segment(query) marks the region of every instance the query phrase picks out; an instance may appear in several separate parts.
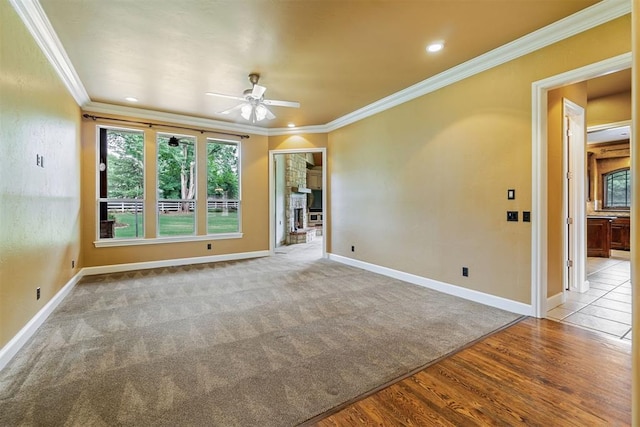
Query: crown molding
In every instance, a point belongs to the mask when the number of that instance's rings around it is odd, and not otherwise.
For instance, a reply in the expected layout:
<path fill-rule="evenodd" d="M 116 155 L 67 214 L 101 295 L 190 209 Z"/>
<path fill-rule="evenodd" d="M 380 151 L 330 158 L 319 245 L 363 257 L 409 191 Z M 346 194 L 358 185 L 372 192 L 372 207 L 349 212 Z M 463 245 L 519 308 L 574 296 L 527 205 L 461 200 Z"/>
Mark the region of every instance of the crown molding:
<path fill-rule="evenodd" d="M 377 101 L 326 124 L 328 132 L 335 130 L 442 88 L 550 45 L 625 15 L 631 13 L 631 0 L 603 0 L 601 2 L 540 29 L 425 80 Z"/>
<path fill-rule="evenodd" d="M 40 4 L 37 0 L 9 0 L 12 5 L 35 40 L 63 82 L 78 105 L 81 106 L 89 102 L 90 98 L 66 53 L 52 26 Z"/>
<path fill-rule="evenodd" d="M 631 13 L 631 0 L 603 0 L 592 6 L 504 45 L 357 110 L 325 124 L 294 128 L 276 128 L 272 129 L 176 114 L 91 102 L 87 93 L 42 8 L 37 0 L 9 0 L 44 53 L 78 104 L 86 111 L 108 114 L 130 114 L 136 117 L 184 124 L 194 126 L 249 133 L 268 136 L 283 135 L 293 135 L 305 133 L 327 133 L 394 107 L 535 51 L 627 14 Z"/>
<path fill-rule="evenodd" d="M 304 126 L 292 128 L 272 128 L 268 129 L 268 135 L 271 136 L 289 135 L 312 134 L 327 133 L 329 128 L 325 125 L 313 125 L 311 126 Z"/>
<path fill-rule="evenodd" d="M 113 104 L 94 102 L 89 102 L 82 107 L 83 112 L 90 113 L 104 114 L 114 116 L 124 116 L 138 119 L 142 119 L 189 126 L 197 128 L 212 129 L 223 131 L 246 133 L 265 136 L 293 135 L 319 133 L 327 133 L 327 128 L 325 125 L 290 128 L 267 128 L 221 121 L 213 119 L 203 118 L 186 115 Z"/>
<path fill-rule="evenodd" d="M 121 116 L 125 116 L 133 118 L 142 119 L 189 126 L 197 128 L 236 132 L 267 136 L 269 135 L 268 129 L 256 126 L 246 125 L 220 121 L 216 120 L 166 112 L 104 103 L 90 102 L 81 107 L 84 112 Z"/>

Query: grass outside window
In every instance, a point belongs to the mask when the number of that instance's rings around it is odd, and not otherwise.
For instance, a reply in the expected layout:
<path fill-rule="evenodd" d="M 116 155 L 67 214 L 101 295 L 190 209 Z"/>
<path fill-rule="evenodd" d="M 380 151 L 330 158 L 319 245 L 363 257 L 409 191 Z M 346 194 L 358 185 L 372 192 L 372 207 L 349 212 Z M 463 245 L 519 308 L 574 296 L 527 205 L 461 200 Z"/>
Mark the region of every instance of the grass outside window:
<path fill-rule="evenodd" d="M 193 234 L 194 212 L 188 213 L 171 213 L 159 214 L 159 226 L 162 231 L 162 236 L 175 236 Z M 232 233 L 238 232 L 238 212 L 235 210 L 230 210 L 226 213 L 213 210 L 209 212 L 207 228 L 211 234 Z M 133 213 L 114 213 L 115 221 L 115 238 L 136 238 L 136 215 Z M 143 216 L 140 212 L 137 216 L 138 224 L 138 237 L 143 237 Z"/>

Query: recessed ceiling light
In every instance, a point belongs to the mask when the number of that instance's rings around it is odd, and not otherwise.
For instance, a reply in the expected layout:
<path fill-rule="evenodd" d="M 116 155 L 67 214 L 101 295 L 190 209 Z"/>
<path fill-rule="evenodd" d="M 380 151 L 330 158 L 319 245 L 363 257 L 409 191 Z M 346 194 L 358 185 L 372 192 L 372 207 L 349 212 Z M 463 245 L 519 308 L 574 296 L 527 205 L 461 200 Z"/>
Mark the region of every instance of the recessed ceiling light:
<path fill-rule="evenodd" d="M 426 50 L 429 52 L 434 53 L 432 52 L 437 52 L 443 49 L 444 45 L 444 43 L 442 42 L 435 42 L 427 46 Z"/>
<path fill-rule="evenodd" d="M 295 124 L 293 123 L 288 123 L 287 127 L 288 126 L 290 128 L 296 127 L 295 126 Z"/>
<path fill-rule="evenodd" d="M 125 100 L 131 102 L 138 102 L 138 99 L 134 97 L 126 97 Z"/>

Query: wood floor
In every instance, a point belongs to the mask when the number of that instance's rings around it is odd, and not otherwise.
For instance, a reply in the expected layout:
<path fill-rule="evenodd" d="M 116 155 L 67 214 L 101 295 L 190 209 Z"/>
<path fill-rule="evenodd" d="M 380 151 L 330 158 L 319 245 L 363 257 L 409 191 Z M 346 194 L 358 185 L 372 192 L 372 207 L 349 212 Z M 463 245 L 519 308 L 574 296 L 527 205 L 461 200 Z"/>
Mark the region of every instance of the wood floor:
<path fill-rule="evenodd" d="M 376 425 L 381 426 L 472 426 L 477 425 L 578 426 L 631 425 L 631 344 L 599 335 L 590 331 L 544 319 L 527 318 L 409 377 L 312 424 L 319 427 Z"/>

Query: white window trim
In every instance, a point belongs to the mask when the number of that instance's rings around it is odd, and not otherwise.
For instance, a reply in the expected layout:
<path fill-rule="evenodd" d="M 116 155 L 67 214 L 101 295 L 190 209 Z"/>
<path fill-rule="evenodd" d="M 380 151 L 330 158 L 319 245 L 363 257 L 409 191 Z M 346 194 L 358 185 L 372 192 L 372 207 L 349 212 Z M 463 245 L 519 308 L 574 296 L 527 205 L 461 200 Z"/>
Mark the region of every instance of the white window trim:
<path fill-rule="evenodd" d="M 205 235 L 191 236 L 162 237 L 142 239 L 106 239 L 94 241 L 94 246 L 98 248 L 103 247 L 141 246 L 142 245 L 154 245 L 172 243 L 196 242 L 216 240 L 226 240 L 243 238 L 243 233 L 237 232 L 239 233 L 229 233 Z"/>
<path fill-rule="evenodd" d="M 237 170 L 238 178 L 238 199 L 237 197 L 238 207 L 237 213 L 238 219 L 238 231 L 234 233 L 213 233 L 209 234 L 208 225 L 209 215 L 207 203 L 206 216 L 206 236 L 219 236 L 227 234 L 243 234 L 242 209 L 243 211 L 242 184 L 243 180 L 242 175 L 242 140 L 230 140 L 218 138 L 206 138 L 205 143 L 205 152 L 208 153 L 208 143 L 220 143 L 230 145 L 237 145 L 238 171 Z M 206 194 L 207 202 L 208 204 L 208 182 L 207 184 L 207 189 Z M 208 177 L 208 165 L 205 173 Z"/>
<path fill-rule="evenodd" d="M 100 239 L 100 202 L 103 198 L 100 197 L 100 171 L 99 167 L 101 150 L 100 145 L 100 129 L 135 132 L 141 132 L 143 135 L 143 171 L 146 171 L 147 165 L 146 146 L 147 142 L 144 136 L 144 131 L 145 130 L 133 127 L 122 127 L 99 124 L 96 127 L 96 141 L 95 176 L 95 182 L 96 208 L 95 212 L 96 216 L 95 225 L 95 236 L 96 242 L 108 241 L 113 240 L 110 238 Z M 146 173 L 143 172 L 143 187 L 142 191 L 143 197 L 146 193 L 146 185 L 147 187 Z M 143 208 L 142 214 L 144 215 L 145 197 L 141 199 L 135 199 L 141 201 Z M 143 221 L 143 227 L 142 234 L 144 235 L 146 231 L 146 222 Z"/>
<path fill-rule="evenodd" d="M 186 201 L 194 203 L 193 233 L 176 236 L 160 236 L 160 217 L 159 210 L 160 200 L 167 201 L 173 201 L 180 202 L 186 199 L 162 199 L 156 198 L 155 207 L 156 233 L 156 239 L 168 239 L 179 238 L 188 239 L 192 237 L 197 237 L 198 212 L 198 186 L 197 184 L 199 171 L 198 164 L 198 140 L 197 136 L 189 134 L 170 133 L 163 131 L 155 132 L 155 147 L 156 151 L 155 155 L 156 177 L 156 195 L 158 192 L 160 181 L 158 163 L 158 159 L 160 152 L 160 146 L 158 142 L 159 138 L 163 136 L 169 137 L 193 138 L 194 142 L 193 150 L 195 165 L 195 172 L 194 176 L 195 180 L 195 190 L 194 199 L 190 199 Z M 179 240 L 182 241 L 189 241 L 187 240 Z"/>

